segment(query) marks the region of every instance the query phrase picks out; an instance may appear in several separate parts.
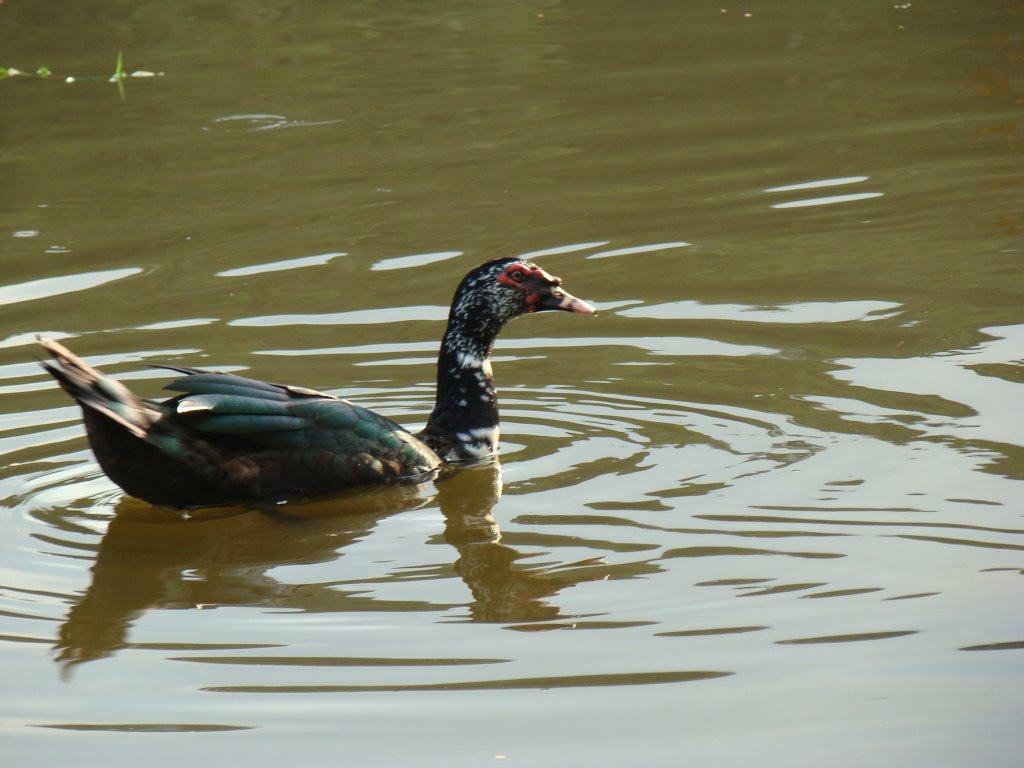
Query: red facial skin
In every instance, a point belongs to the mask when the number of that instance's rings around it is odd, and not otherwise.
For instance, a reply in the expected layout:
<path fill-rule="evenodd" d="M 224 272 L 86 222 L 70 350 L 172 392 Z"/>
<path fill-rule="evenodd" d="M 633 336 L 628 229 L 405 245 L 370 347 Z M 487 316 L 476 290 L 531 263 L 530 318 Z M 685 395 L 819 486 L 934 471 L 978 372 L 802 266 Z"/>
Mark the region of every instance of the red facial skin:
<path fill-rule="evenodd" d="M 561 279 L 551 275 L 539 267 L 529 265 L 519 262 L 511 263 L 497 278 L 501 284 L 525 294 L 527 305 L 527 312 L 555 309 L 582 314 L 596 314 L 594 307 L 561 289 Z"/>
<path fill-rule="evenodd" d="M 532 268 L 522 263 L 513 263 L 506 268 L 498 278 L 499 282 L 511 288 L 525 293 L 529 312 L 534 312 L 543 295 L 535 290 L 538 284 L 542 286 L 551 284 L 560 285 L 561 279 L 552 276 L 539 267 Z"/>

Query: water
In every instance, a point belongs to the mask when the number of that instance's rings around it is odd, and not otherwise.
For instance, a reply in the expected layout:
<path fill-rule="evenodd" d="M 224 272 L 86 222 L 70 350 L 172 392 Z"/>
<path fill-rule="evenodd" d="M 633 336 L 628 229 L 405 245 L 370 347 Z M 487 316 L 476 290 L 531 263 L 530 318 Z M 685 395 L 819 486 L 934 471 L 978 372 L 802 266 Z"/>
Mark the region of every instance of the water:
<path fill-rule="evenodd" d="M 2 13 L 5 66 L 49 66 L 55 80 L 3 80 L 0 326 L 0 527 L 0 715 L 6 761 L 173 765 L 220 750 L 252 765 L 304 764 L 529 765 L 1016 765 L 1020 748 L 1024 465 L 1020 72 L 1021 17 L 1012 3 L 843 4 L 528 4 L 248 2 L 13 5 Z M 483 259 L 528 253 L 601 311 L 597 318 L 543 314 L 511 323 L 495 351 L 503 421 L 503 460 L 423 487 L 362 492 L 294 507 L 278 517 L 236 508 L 184 516 L 127 499 L 95 467 L 73 407 L 35 364 L 34 335 L 49 333 L 148 396 L 159 395 L 163 374 L 143 366 L 162 361 L 226 369 L 340 393 L 416 428 L 432 407 L 433 362 L 447 304 L 459 276 Z M 164 75 L 106 83 L 119 49 L 127 67 Z"/>

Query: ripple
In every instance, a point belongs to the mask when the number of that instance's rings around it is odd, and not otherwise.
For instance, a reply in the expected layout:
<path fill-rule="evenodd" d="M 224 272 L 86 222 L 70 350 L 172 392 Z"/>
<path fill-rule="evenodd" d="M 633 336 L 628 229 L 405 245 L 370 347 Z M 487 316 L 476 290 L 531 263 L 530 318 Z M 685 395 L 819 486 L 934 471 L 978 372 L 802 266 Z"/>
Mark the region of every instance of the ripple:
<path fill-rule="evenodd" d="M 719 557 L 778 555 L 800 558 L 827 558 L 840 557 L 844 555 L 837 553 L 786 551 L 747 547 L 723 546 L 692 546 L 683 548 L 669 549 L 662 553 L 662 558 Z"/>
<path fill-rule="evenodd" d="M 226 132 L 239 131 L 254 132 L 338 124 L 344 122 L 344 119 L 338 119 L 314 121 L 291 119 L 281 115 L 265 114 L 239 114 L 220 117 L 212 119 L 209 124 L 202 127 L 203 131 L 217 130 Z"/>
<path fill-rule="evenodd" d="M 11 347 L 31 345 L 36 345 L 38 340 L 38 336 L 42 336 L 58 340 L 69 338 L 73 338 L 73 334 L 66 333 L 61 331 L 47 330 L 40 330 L 27 333 L 14 334 L 4 339 L 0 340 L 0 349 Z M 7 366 L 0 366 L 1 369 Z"/>
<path fill-rule="evenodd" d="M 302 268 L 310 266 L 318 266 L 326 264 L 335 258 L 348 255 L 342 252 L 331 252 L 311 256 L 289 259 L 227 270 L 216 273 L 217 277 L 239 277 Z"/>
<path fill-rule="evenodd" d="M 1024 640 L 1019 641 L 1011 641 L 992 643 L 961 647 L 960 650 L 965 651 L 990 651 L 1013 650 L 1024 650 Z"/>
<path fill-rule="evenodd" d="M 142 273 L 143 268 L 125 268 L 119 269 L 96 271 L 45 278 L 0 287 L 0 305 L 5 305 L 46 298 L 86 290 Z"/>
<path fill-rule="evenodd" d="M 415 321 L 444 321 L 448 315 L 448 309 L 440 306 L 425 305 L 423 306 L 408 306 L 316 314 L 298 314 L 263 316 L 236 319 L 229 322 L 230 326 L 267 327 L 277 327 L 301 325 L 374 325 Z M 258 354 L 273 354 L 273 352 L 262 351 Z"/>
<path fill-rule="evenodd" d="M 474 691 L 497 690 L 547 690 L 568 688 L 611 687 L 676 683 L 709 680 L 730 676 L 733 672 L 715 671 L 665 671 L 663 672 L 579 675 L 575 676 L 559 676 L 472 681 L 457 681 L 417 684 L 371 685 L 343 685 L 211 686 L 203 688 L 204 691 L 230 693 L 341 693 L 417 691 Z"/>
<path fill-rule="evenodd" d="M 807 302 L 774 305 L 769 307 L 735 304 L 721 304 L 709 305 L 694 301 L 684 300 L 619 310 L 617 314 L 629 317 L 656 319 L 697 319 L 730 320 L 751 322 L 807 324 L 816 323 L 836 323 L 856 321 L 872 321 L 895 316 L 900 303 L 881 301 Z"/>
<path fill-rule="evenodd" d="M 463 255 L 463 251 L 448 251 L 443 252 L 419 254 L 385 259 L 374 263 L 371 268 L 372 271 L 383 271 L 418 267 L 440 262 Z"/>
<path fill-rule="evenodd" d="M 862 192 L 796 200 L 774 204 L 769 207 L 777 209 L 802 208 L 837 204 L 874 198 L 884 196 L 883 192 Z M 841 186 L 867 181 L 871 177 L 865 176 L 850 176 L 837 178 L 816 180 L 768 188 L 762 191 L 766 193 L 775 193 L 810 190 Z"/>
<path fill-rule="evenodd" d="M 35 724 L 33 727 L 85 732 L 118 732 L 141 733 L 196 733 L 250 730 L 253 726 L 201 723 L 68 723 L 62 724 Z"/>
<path fill-rule="evenodd" d="M 1024 345 L 1024 325 L 983 329 L 991 337 L 970 348 L 911 358 L 841 358 L 835 362 L 844 368 L 830 372 L 832 376 L 865 392 L 875 391 L 884 402 L 892 403 L 891 393 L 896 393 L 911 406 L 904 410 L 881 407 L 872 403 L 853 400 L 832 403 L 830 407 L 852 421 L 896 422 L 922 435 L 952 439 L 960 444 L 982 441 L 1013 446 L 1024 446 L 1024 409 L 1019 408 L 1024 391 L 1020 382 L 992 375 L 985 366 L 1002 365 L 1018 367 Z"/>
<path fill-rule="evenodd" d="M 216 318 L 211 318 L 201 317 L 199 318 L 185 318 L 136 326 L 136 330 L 153 331 L 177 329 L 203 326 L 213 324 L 220 321 Z"/>
<path fill-rule="evenodd" d="M 775 641 L 779 645 L 829 644 L 836 643 L 845 643 L 869 641 L 902 637 L 917 634 L 917 630 L 898 630 L 896 631 L 865 632 L 857 633 L 803 638 Z"/>
<path fill-rule="evenodd" d="M 501 339 L 496 346 L 502 352 L 520 349 L 535 352 L 546 349 L 622 346 L 644 350 L 653 355 L 734 357 L 777 354 L 779 350 L 762 346 L 734 344 L 713 339 L 677 336 L 647 336 L 643 337 L 601 337 Z M 421 352 L 425 355 L 418 361 L 425 365 L 436 365 L 437 342 L 431 341 L 304 349 L 278 349 L 256 350 L 253 354 L 289 357 L 296 356 L 391 354 L 402 352 Z M 395 310 L 369 310 L 319 315 L 276 316 L 265 318 L 251 318 L 233 321 L 236 325 L 349 324 L 353 320 L 372 323 L 378 315 L 384 322 L 397 311 Z M 440 320 L 444 307 L 407 307 L 413 317 L 393 319 Z"/>
<path fill-rule="evenodd" d="M 534 259 L 581 251 L 603 246 L 609 244 L 608 240 L 598 241 L 578 243 L 564 245 L 527 252 L 520 254 L 520 258 L 533 260 Z"/>
<path fill-rule="evenodd" d="M 502 393 L 504 475 L 513 488 L 534 491 L 574 487 L 579 498 L 592 499 L 585 505 L 593 509 L 628 511 L 634 526 L 645 524 L 653 531 L 665 529 L 649 517 L 673 506 L 689 492 L 698 496 L 735 485 L 744 477 L 750 477 L 807 459 L 818 450 L 818 437 L 753 412 L 655 398 L 627 397 L 590 390 L 533 390 L 520 388 Z M 680 557 L 685 550 L 669 548 L 661 557 Z M 826 557 L 834 555 L 812 552 L 806 557 Z M 547 522 L 568 522 L 561 515 Z"/>
<path fill-rule="evenodd" d="M 428 667 L 484 665 L 510 663 L 511 659 L 481 658 L 399 658 L 377 657 L 315 657 L 241 656 L 195 656 L 191 657 L 172 657 L 172 660 L 207 664 L 300 667 Z"/>
<path fill-rule="evenodd" d="M 197 354 L 202 351 L 193 347 L 180 349 L 162 349 L 89 356 L 89 364 L 102 369 L 125 364 L 133 364 L 134 368 L 128 372 L 115 374 L 114 378 L 124 381 L 129 381 L 153 378 L 166 378 L 170 375 L 164 370 L 143 367 L 139 369 L 138 364 L 151 360 L 158 364 Z M 0 394 L 28 393 L 55 388 L 55 383 L 36 362 L 0 366 L 0 381 L 10 379 L 29 378 L 33 380 L 18 384 L 0 385 Z M 238 370 L 238 366 L 219 366 L 220 370 L 227 372 Z M 57 338 L 69 338 L 68 334 L 57 334 Z"/>
<path fill-rule="evenodd" d="M 858 183 L 866 181 L 871 177 L 868 176 L 852 176 L 818 180 L 768 188 L 762 191 L 770 193 L 807 190 Z"/>
<path fill-rule="evenodd" d="M 862 193 L 856 193 L 784 202 L 771 205 L 770 207 L 776 209 L 788 209 L 830 205 L 863 200 L 880 197 L 885 194 L 881 192 L 866 192 Z"/>
<path fill-rule="evenodd" d="M 654 633 L 660 637 L 691 637 L 712 636 L 737 634 L 762 631 L 770 628 L 763 626 L 742 626 L 740 627 L 730 627 L 669 631 Z"/>
<path fill-rule="evenodd" d="M 608 250 L 588 255 L 586 259 L 600 259 L 628 255 L 634 255 L 644 253 L 689 247 L 692 244 L 682 241 L 671 242 L 641 245 L 620 248 L 612 250 Z"/>
<path fill-rule="evenodd" d="M 486 646 L 445 632 L 466 622 L 495 623 L 498 636 L 527 636 L 538 643 L 583 630 L 642 638 L 675 637 L 692 649 L 713 645 L 739 648 L 826 647 L 908 634 L 906 612 L 878 613 L 870 627 L 902 627 L 892 632 L 851 633 L 842 609 L 872 605 L 942 610 L 947 585 L 932 573 L 918 583 L 883 578 L 909 546 L 938 546 L 1011 558 L 1017 548 L 984 546 L 1021 532 L 979 517 L 972 526 L 952 528 L 939 503 L 977 508 L 979 515 L 1011 514 L 1011 505 L 979 488 L 923 497 L 879 491 L 865 460 L 886 464 L 885 444 L 821 432 L 782 412 L 623 393 L 618 381 L 594 381 L 584 387 L 514 386 L 502 391 L 503 459 L 500 496 L 460 488 L 475 472 L 467 469 L 428 487 L 413 501 L 369 493 L 376 506 L 343 506 L 334 499 L 289 507 L 283 519 L 236 508 L 196 518 L 149 508 L 126 497 L 100 473 L 83 440 L 76 408 L 30 406 L 15 413 L 2 434 L 17 461 L 0 470 L 0 499 L 31 526 L 1 571 L 4 584 L 41 586 L 39 597 L 8 591 L 0 611 L 24 630 L 7 633 L 26 644 L 56 644 L 55 655 L 66 668 L 130 650 L 180 662 L 193 690 L 247 693 L 304 693 L 575 688 L 681 682 L 726 676 L 732 664 L 706 660 L 689 670 L 675 669 L 669 654 L 650 665 L 670 672 L 631 672 L 592 656 L 560 658 L 556 676 L 549 660 L 505 676 L 480 665 L 531 662 L 523 645 L 488 634 Z M 662 337 L 510 338 L 501 341 L 498 361 L 523 366 L 526 381 L 537 383 L 534 359 L 576 347 L 630 346 L 625 362 L 644 362 L 644 355 L 753 355 L 766 348 L 666 335 Z M 397 389 L 389 375 L 347 386 L 344 394 L 412 427 L 433 405 L 431 376 L 414 373 Z M 372 366 L 404 361 L 430 370 L 436 354 L 436 340 L 307 350 L 256 350 L 254 354 L 345 356 L 345 365 Z M 178 628 L 221 606 L 236 609 L 201 619 L 223 637 L 283 651 L 205 650 L 188 641 L 199 628 L 160 635 L 153 611 L 179 609 Z M 373 656 L 335 655 L 322 629 L 358 632 Z M 425 658 L 384 638 L 411 624 L 424 632 Z M 34 363 L 0 368 L 0 377 L 33 385 L 42 377 Z M 887 303 L 841 302 L 850 321 L 894 309 Z M 146 350 L 90 360 L 117 365 L 175 352 Z M 358 312 L 307 317 L 350 325 L 376 321 Z M 828 307 L 812 303 L 787 310 L 818 323 Z M 409 318 L 440 320 L 441 307 L 410 307 Z M 148 622 L 147 644 L 131 641 L 135 626 Z M 238 610 L 248 611 L 245 633 L 236 635 Z M 821 488 L 821 501 L 805 497 L 809 487 Z M 930 601 L 888 602 L 929 594 Z"/>

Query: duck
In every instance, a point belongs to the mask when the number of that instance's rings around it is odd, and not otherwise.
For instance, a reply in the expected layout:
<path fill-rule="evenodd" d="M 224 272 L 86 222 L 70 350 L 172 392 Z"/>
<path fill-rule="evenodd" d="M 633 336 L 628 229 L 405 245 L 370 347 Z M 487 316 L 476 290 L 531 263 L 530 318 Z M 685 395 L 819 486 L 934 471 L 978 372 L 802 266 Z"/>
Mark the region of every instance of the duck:
<path fill-rule="evenodd" d="M 561 280 L 524 258 L 501 258 L 481 264 L 465 275 L 455 291 L 438 355 L 435 403 L 424 428 L 415 435 L 383 415 L 339 397 L 306 387 L 262 381 L 220 371 L 171 365 L 154 365 L 183 375 L 163 387 L 175 395 L 165 400 L 143 399 L 120 382 L 92 367 L 53 338 L 37 339 L 48 358 L 40 363 L 80 407 L 89 444 L 103 473 L 127 494 L 155 506 L 188 509 L 321 496 L 361 486 L 399 482 L 423 482 L 447 467 L 490 460 L 498 454 L 500 434 L 499 413 L 490 357 L 495 340 L 506 323 L 522 315 L 554 310 L 593 315 L 596 308 L 564 290 Z"/>

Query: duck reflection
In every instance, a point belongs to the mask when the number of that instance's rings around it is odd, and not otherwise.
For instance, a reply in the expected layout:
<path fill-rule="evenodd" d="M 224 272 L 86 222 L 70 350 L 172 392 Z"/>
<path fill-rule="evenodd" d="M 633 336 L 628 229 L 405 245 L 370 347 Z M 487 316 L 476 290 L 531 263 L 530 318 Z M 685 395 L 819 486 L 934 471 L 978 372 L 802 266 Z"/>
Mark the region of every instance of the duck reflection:
<path fill-rule="evenodd" d="M 514 567 L 522 555 L 500 541 L 501 533 L 491 513 L 502 492 L 500 465 L 496 463 L 453 472 L 433 485 L 395 486 L 332 499 L 268 509 L 225 509 L 201 512 L 186 518 L 174 511 L 156 510 L 131 499 L 122 500 L 99 545 L 90 586 L 60 628 L 55 652 L 66 674 L 78 663 L 107 657 L 128 645 L 127 636 L 132 623 L 147 610 L 242 606 L 287 607 L 307 612 L 396 611 L 445 611 L 453 606 L 422 601 L 383 602 L 357 583 L 350 592 L 335 584 L 284 584 L 271 573 L 276 567 L 329 562 L 342 556 L 348 546 L 366 537 L 383 518 L 437 502 L 446 520 L 444 540 L 458 551 L 455 569 L 471 591 L 470 620 L 490 622 L 531 622 L 557 618 L 560 610 L 544 600 L 581 579 Z"/>
<path fill-rule="evenodd" d="M 430 495 L 423 486 L 393 486 L 372 494 L 362 493 L 290 507 L 255 509 L 238 507 L 199 511 L 186 518 L 176 511 L 156 509 L 130 498 L 123 498 L 100 543 L 92 571 L 92 582 L 81 601 L 72 607 L 60 630 L 56 647 L 58 661 L 70 669 L 74 664 L 104 657 L 127 645 L 126 636 L 133 621 L 146 610 L 157 608 L 176 609 L 230 606 L 292 606 L 308 611 L 366 609 L 366 599 L 327 585 L 299 585 L 280 582 L 268 572 L 277 566 L 322 563 L 338 558 L 347 546 L 365 537 L 385 515 L 411 510 L 430 501 Z"/>
<path fill-rule="evenodd" d="M 438 483 L 438 499 L 445 518 L 444 539 L 458 551 L 459 557 L 454 567 L 471 591 L 475 600 L 469 605 L 471 620 L 483 622 L 514 623 L 544 621 L 560 617 L 560 609 L 544 600 L 583 580 L 579 575 L 556 574 L 544 569 L 529 570 L 515 567 L 515 563 L 525 556 L 501 542 L 501 532 L 491 513 L 501 495 L 502 487 L 500 467 L 492 465 L 468 468 L 449 478 Z"/>

